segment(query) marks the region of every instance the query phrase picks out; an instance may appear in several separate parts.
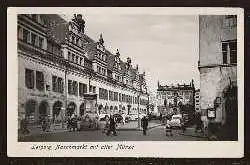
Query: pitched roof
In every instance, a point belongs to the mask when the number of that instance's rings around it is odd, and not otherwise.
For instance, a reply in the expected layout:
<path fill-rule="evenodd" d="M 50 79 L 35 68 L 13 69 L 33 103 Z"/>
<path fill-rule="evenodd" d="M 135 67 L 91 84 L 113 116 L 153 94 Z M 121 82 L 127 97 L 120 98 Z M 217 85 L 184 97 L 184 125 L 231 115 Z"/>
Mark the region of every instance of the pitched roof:
<path fill-rule="evenodd" d="M 68 22 L 58 15 L 54 14 L 45 14 L 44 16 L 43 14 L 47 27 L 47 32 L 48 38 L 54 40 L 56 43 L 61 44 L 65 41 L 65 39 L 68 35 L 69 31 L 68 26 L 69 23 Z"/>

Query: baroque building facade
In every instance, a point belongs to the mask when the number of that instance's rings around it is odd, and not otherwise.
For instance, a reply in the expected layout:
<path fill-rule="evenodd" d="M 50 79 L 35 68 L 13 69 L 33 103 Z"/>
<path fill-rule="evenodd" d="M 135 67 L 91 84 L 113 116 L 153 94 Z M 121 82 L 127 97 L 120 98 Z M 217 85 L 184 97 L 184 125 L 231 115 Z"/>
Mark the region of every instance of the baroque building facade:
<path fill-rule="evenodd" d="M 194 99 L 195 89 L 194 85 L 193 80 L 189 83 L 191 84 L 187 84 L 167 85 L 161 85 L 158 80 L 157 97 L 157 107 L 159 112 L 163 114 L 179 114 L 182 112 L 181 111 L 180 107 L 183 105 L 188 105 L 192 107 L 194 107 Z"/>
<path fill-rule="evenodd" d="M 200 75 L 200 106 L 202 115 L 202 119 L 205 125 L 212 123 L 217 124 L 221 131 L 228 130 L 228 133 L 221 133 L 227 136 L 231 136 L 231 140 L 233 139 L 237 139 L 238 131 L 237 133 L 238 123 L 237 88 L 237 15 L 214 15 L 212 16 L 199 16 L 199 41 L 200 45 L 199 56 L 199 66 L 198 64 Z M 215 112 L 211 118 L 209 117 L 208 110 L 213 109 Z M 222 129 L 225 127 L 228 129 Z"/>
<path fill-rule="evenodd" d="M 18 109 L 19 119 L 25 117 L 38 123 L 41 116 L 48 115 L 59 121 L 64 119 L 65 116 L 69 116 L 73 114 L 80 116 L 90 113 L 95 113 L 99 114 L 104 113 L 110 114 L 119 113 L 146 113 L 148 96 L 145 77 L 145 73 L 139 73 L 138 65 L 134 66 L 132 64 L 131 58 L 128 57 L 126 62 L 121 60 L 118 48 L 116 53 L 112 53 L 105 48 L 103 36 L 101 34 L 98 41 L 95 41 L 85 34 L 85 22 L 81 14 L 74 15 L 74 18 L 70 21 L 66 21 L 58 15 L 32 14 L 20 14 L 18 17 L 18 25 L 17 29 L 18 33 L 18 83 Z"/>

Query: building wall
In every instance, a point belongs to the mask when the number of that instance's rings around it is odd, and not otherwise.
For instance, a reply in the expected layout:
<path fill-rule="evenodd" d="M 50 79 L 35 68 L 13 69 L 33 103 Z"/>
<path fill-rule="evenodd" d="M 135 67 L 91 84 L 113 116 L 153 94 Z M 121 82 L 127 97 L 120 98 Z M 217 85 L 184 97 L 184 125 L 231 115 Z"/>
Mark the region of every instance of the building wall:
<path fill-rule="evenodd" d="M 38 121 L 40 116 L 39 109 L 39 105 L 46 105 L 46 115 L 53 116 L 53 108 L 56 102 L 61 102 L 61 109 L 59 115 L 55 118 L 61 120 L 66 114 L 65 110 L 67 105 L 73 102 L 76 106 L 74 112 L 76 115 L 80 115 L 80 108 L 83 104 L 86 112 L 87 101 L 85 97 L 79 95 L 79 83 L 82 83 L 86 85 L 88 94 L 93 93 L 93 91 L 90 92 L 90 86 L 94 86 L 96 88 L 95 92 L 97 95 L 97 103 L 91 105 L 90 110 L 99 113 L 103 112 L 98 110 L 99 105 L 103 105 L 103 109 L 105 105 L 114 107 L 117 106 L 118 110 L 112 113 L 119 113 L 120 107 L 123 107 L 123 113 L 128 114 L 128 105 L 131 105 L 131 113 L 138 113 L 138 108 L 140 113 L 146 113 L 147 106 L 146 106 L 145 102 L 138 104 L 134 102 L 131 103 L 118 101 L 112 101 L 108 99 L 100 99 L 99 94 L 99 88 L 103 88 L 109 91 L 116 92 L 134 97 L 140 96 L 140 99 L 148 100 L 148 95 L 137 90 L 126 87 L 122 84 L 114 83 L 109 82 L 107 79 L 96 76 L 90 76 L 89 71 L 93 71 L 92 69 L 95 69 L 95 65 L 91 68 L 88 67 L 88 72 L 85 72 L 86 66 L 84 66 L 84 61 L 86 58 L 82 53 L 79 47 L 78 48 L 70 43 L 61 45 L 55 44 L 60 48 L 58 49 L 59 54 L 55 54 L 47 52 L 47 37 L 45 33 L 43 33 L 43 47 L 37 47 L 38 44 L 33 44 L 30 35 L 28 37 L 28 41 L 23 41 L 23 27 L 29 27 L 26 29 L 32 32 L 37 30 L 33 24 L 37 24 L 33 20 L 26 16 L 20 15 L 18 24 L 20 24 L 18 30 L 18 78 L 18 104 L 19 119 L 24 118 L 26 114 L 27 104 L 32 99 L 35 103 L 35 108 L 31 110 L 35 112 L 35 120 Z M 74 65 L 70 60 L 70 68 L 67 68 L 67 75 L 65 71 L 66 67 L 64 63 L 68 57 L 69 50 L 74 52 L 77 51 L 77 56 L 83 58 L 81 65 L 78 58 L 78 65 L 75 61 Z M 25 82 L 25 69 L 29 69 L 34 71 L 34 89 L 27 89 Z M 63 93 L 53 92 L 52 75 L 62 78 L 63 86 Z M 44 76 L 44 90 L 40 91 L 36 88 L 36 71 L 42 72 Z M 68 94 L 68 80 L 77 81 L 77 95 Z M 77 69 L 72 69 L 71 66 L 77 67 Z M 29 22 L 25 21 L 21 20 L 26 18 Z M 42 57 L 46 55 L 46 59 Z M 50 57 L 52 56 L 59 56 L 57 57 Z M 66 77 L 66 84 L 65 81 L 65 75 Z"/>
<path fill-rule="evenodd" d="M 205 68 L 201 68 L 200 71 L 200 77 L 201 75 L 200 82 L 200 90 L 201 88 L 200 95 L 200 103 L 203 119 L 204 120 L 208 120 L 206 119 L 207 113 L 207 108 L 213 108 L 216 97 L 220 97 L 223 98 L 223 93 L 230 84 L 237 81 L 237 70 L 236 66 L 232 67 L 223 67 Z M 217 108 L 216 115 L 216 122 L 224 122 L 225 118 L 224 119 L 225 111 L 223 104 L 221 106 Z"/>
<path fill-rule="evenodd" d="M 233 40 L 237 39 L 236 29 L 236 25 L 228 26 L 226 16 L 199 16 L 199 27 L 200 31 L 199 38 L 200 42 L 199 57 L 200 85 L 200 106 L 202 114 L 202 121 L 208 121 L 207 116 L 207 108 L 214 108 L 214 102 L 217 96 L 221 98 L 222 102 L 216 109 L 216 117 L 215 122 L 219 122 L 223 123 L 225 120 L 225 108 L 224 102 L 223 93 L 229 86 L 233 84 L 237 84 L 237 68 L 236 64 L 223 64 L 222 41 Z"/>
<path fill-rule="evenodd" d="M 222 58 L 223 60 L 222 52 L 222 48 L 221 41 L 223 41 L 232 40 L 237 38 L 237 33 L 236 26 L 234 26 L 227 28 L 225 21 L 225 16 L 219 15 L 213 15 L 207 16 L 199 16 L 199 58 L 200 66 L 216 65 L 221 64 L 223 63 Z"/>

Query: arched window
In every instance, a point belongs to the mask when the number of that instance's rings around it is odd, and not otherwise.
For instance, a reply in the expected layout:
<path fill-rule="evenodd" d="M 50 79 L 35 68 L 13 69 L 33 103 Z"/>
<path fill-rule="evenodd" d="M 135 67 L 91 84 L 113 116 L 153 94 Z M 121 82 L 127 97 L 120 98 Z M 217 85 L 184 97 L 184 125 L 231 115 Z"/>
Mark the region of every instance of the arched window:
<path fill-rule="evenodd" d="M 54 103 L 53 108 L 53 116 L 58 116 L 59 115 L 63 105 L 62 102 L 58 101 Z"/>
<path fill-rule="evenodd" d="M 34 116 L 35 114 L 37 103 L 35 100 L 28 100 L 26 103 L 25 108 L 25 112 L 27 117 L 30 116 Z"/>
<path fill-rule="evenodd" d="M 68 105 L 67 110 L 67 116 L 72 116 L 73 112 L 74 114 L 76 109 L 76 104 L 74 102 L 70 102 Z"/>

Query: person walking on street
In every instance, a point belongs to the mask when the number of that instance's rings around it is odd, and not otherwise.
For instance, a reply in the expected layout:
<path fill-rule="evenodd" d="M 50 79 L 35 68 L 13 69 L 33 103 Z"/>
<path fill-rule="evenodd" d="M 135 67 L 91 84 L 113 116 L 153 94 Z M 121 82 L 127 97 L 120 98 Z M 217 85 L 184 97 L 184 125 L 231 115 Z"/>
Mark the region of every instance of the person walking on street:
<path fill-rule="evenodd" d="M 196 134 L 198 130 L 202 131 L 200 132 L 203 133 L 203 129 L 202 126 L 203 128 L 202 123 L 203 125 L 201 118 L 201 116 L 198 112 L 195 116 L 195 120 L 196 124 L 195 132 Z"/>
<path fill-rule="evenodd" d="M 105 125 L 102 132 L 105 133 L 107 133 L 109 129 L 110 123 L 109 122 L 109 118 L 107 114 L 105 117 Z"/>
<path fill-rule="evenodd" d="M 141 121 L 142 126 L 143 130 L 143 135 L 146 135 L 146 133 L 148 125 L 148 120 L 146 116 L 144 116 Z"/>
<path fill-rule="evenodd" d="M 46 117 L 45 117 L 41 119 L 43 120 L 41 122 L 42 130 L 44 133 L 46 130 L 46 126 L 47 128 L 46 123 Z"/>
<path fill-rule="evenodd" d="M 110 118 L 109 131 L 108 129 L 107 136 L 109 136 L 111 132 L 112 132 L 114 136 L 117 136 L 116 129 L 116 123 L 114 118 L 111 114 Z"/>

